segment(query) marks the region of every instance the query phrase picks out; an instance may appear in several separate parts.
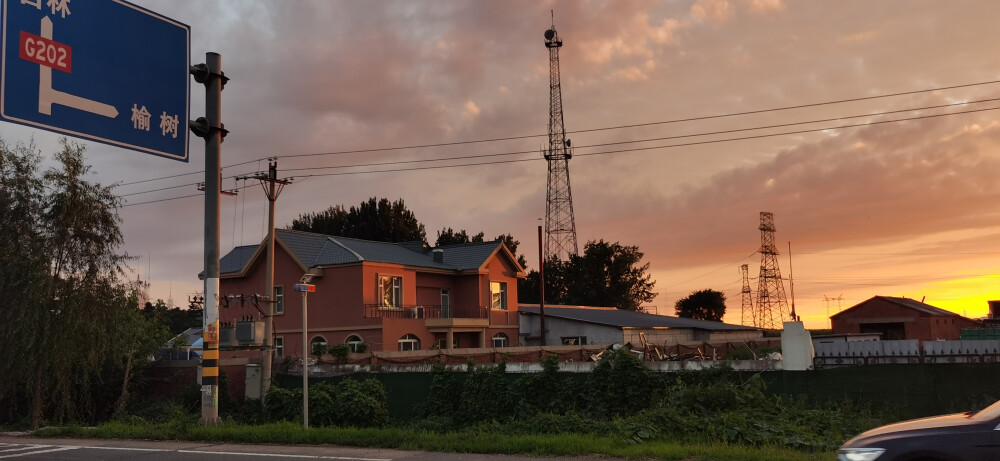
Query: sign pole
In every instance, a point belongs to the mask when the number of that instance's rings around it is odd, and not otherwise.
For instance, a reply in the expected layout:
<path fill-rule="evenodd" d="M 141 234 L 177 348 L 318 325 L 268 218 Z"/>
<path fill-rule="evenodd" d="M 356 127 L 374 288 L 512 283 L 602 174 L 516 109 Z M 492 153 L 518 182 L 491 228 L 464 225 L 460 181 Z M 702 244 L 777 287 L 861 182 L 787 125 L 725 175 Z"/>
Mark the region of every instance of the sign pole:
<path fill-rule="evenodd" d="M 220 421 L 218 414 L 219 355 L 218 346 L 219 318 L 220 238 L 221 142 L 227 133 L 221 121 L 221 92 L 227 79 L 222 72 L 221 54 L 210 52 L 206 54 L 206 64 L 192 66 L 191 71 L 196 81 L 206 85 L 206 116 L 190 123 L 191 130 L 197 135 L 205 139 L 205 230 L 204 234 L 205 282 L 203 333 L 204 352 L 202 364 L 202 414 L 200 422 L 204 425 L 217 425 Z"/>
<path fill-rule="evenodd" d="M 309 401 L 308 384 L 309 366 L 308 362 L 309 356 L 308 326 L 307 301 L 308 290 L 302 290 L 302 318 L 303 332 L 302 336 L 303 346 L 303 366 L 302 370 L 303 390 L 303 429 L 309 429 Z"/>
<path fill-rule="evenodd" d="M 301 292 L 302 302 L 302 375 L 303 385 L 302 392 L 303 398 L 302 407 L 303 429 L 309 429 L 309 403 L 308 384 L 309 366 L 308 362 L 309 358 L 308 323 L 307 298 L 308 293 L 315 292 L 315 285 L 309 283 L 314 275 L 307 273 L 302 278 L 299 283 L 294 285 L 294 290 Z"/>

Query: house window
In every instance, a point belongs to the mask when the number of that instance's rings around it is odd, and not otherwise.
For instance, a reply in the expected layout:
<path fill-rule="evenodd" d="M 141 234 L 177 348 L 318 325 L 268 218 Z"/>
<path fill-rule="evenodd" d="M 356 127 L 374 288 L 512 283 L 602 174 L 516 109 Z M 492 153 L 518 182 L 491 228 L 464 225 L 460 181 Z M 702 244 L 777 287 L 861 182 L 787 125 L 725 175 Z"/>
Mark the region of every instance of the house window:
<path fill-rule="evenodd" d="M 507 282 L 490 282 L 491 298 L 491 305 L 492 309 L 503 310 L 507 309 Z"/>
<path fill-rule="evenodd" d="M 378 279 L 378 287 L 379 303 L 381 307 L 402 307 L 402 277 L 396 276 L 392 276 L 380 275 Z"/>
<path fill-rule="evenodd" d="M 499 333 L 494 335 L 492 339 L 492 343 L 494 348 L 508 347 L 509 343 L 509 339 L 507 335 L 503 333 Z"/>
<path fill-rule="evenodd" d="M 274 353 L 275 357 L 283 357 L 283 337 L 275 337 L 274 340 Z"/>
<path fill-rule="evenodd" d="M 450 289 L 445 288 L 441 290 L 441 318 L 450 318 Z"/>
<path fill-rule="evenodd" d="M 571 345 L 576 346 L 581 345 L 585 345 L 587 344 L 585 336 L 577 336 L 573 337 L 561 337 L 561 345 Z"/>
<path fill-rule="evenodd" d="M 284 307 L 283 300 L 284 302 L 283 290 L 283 286 L 273 286 L 274 294 L 273 292 L 274 308 L 274 314 L 284 314 Z"/>
<path fill-rule="evenodd" d="M 310 352 L 314 355 L 321 355 L 326 353 L 327 347 L 327 342 L 324 337 L 320 336 L 315 336 L 310 342 Z M 320 351 L 322 353 L 316 353 Z"/>
<path fill-rule="evenodd" d="M 418 337 L 412 334 L 405 334 L 398 342 L 398 351 L 413 351 L 420 350 L 420 341 Z"/>
<path fill-rule="evenodd" d="M 364 344 L 361 338 L 357 335 L 351 335 L 347 337 L 345 343 L 349 346 L 349 351 L 355 353 L 360 352 Z"/>

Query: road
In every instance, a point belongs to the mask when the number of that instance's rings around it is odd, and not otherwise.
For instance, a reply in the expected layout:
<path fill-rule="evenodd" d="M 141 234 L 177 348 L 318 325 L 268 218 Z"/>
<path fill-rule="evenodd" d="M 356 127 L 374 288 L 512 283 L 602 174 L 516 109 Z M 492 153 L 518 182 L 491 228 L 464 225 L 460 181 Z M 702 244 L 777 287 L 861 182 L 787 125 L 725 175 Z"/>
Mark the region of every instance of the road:
<path fill-rule="evenodd" d="M 99 460 L 188 461 L 226 461 L 230 459 L 251 458 L 256 461 L 330 460 L 347 461 L 535 461 L 543 458 L 520 456 L 440 453 L 373 448 L 359 448 L 328 445 L 263 445 L 168 441 L 113 440 L 77 439 L 48 439 L 25 437 L 0 436 L 0 460 L 11 459 L 17 461 L 62 460 L 95 461 Z M 568 461 L 607 461 L 612 458 L 594 456 L 547 458 Z"/>

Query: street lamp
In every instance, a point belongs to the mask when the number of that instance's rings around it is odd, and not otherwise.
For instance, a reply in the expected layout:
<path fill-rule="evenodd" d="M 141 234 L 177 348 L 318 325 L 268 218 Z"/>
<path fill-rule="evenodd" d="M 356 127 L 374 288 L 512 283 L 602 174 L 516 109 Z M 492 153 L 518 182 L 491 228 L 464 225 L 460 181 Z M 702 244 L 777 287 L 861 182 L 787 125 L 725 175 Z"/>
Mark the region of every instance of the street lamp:
<path fill-rule="evenodd" d="M 300 283 L 294 285 L 294 291 L 301 292 L 302 298 L 302 337 L 303 349 L 302 364 L 303 423 L 303 429 L 309 429 L 308 396 L 308 366 L 309 346 L 307 328 L 308 324 L 307 317 L 307 294 L 311 292 L 315 292 L 315 285 L 309 283 L 314 275 L 305 273 L 300 280 Z"/>

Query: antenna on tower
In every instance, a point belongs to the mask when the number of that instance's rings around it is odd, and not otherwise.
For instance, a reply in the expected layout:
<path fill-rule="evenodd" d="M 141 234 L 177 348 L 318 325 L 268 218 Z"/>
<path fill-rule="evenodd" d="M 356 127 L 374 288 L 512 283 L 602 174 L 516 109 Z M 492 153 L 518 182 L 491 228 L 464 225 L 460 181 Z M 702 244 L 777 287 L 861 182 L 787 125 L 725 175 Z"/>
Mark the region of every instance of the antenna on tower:
<path fill-rule="evenodd" d="M 742 304 L 741 313 L 741 325 L 746 325 L 747 316 L 750 316 L 753 320 L 753 304 L 752 293 L 749 280 L 749 273 L 748 264 L 744 264 L 739 267 L 743 283 L 741 293 Z"/>
<path fill-rule="evenodd" d="M 568 165 L 568 161 L 572 156 L 570 140 L 566 138 L 564 125 L 559 68 L 559 49 L 563 43 L 554 26 L 554 12 L 550 10 L 552 17 L 552 26 L 544 32 L 545 44 L 549 51 L 550 73 L 550 102 L 548 130 L 548 147 L 543 154 L 548 166 L 545 229 L 546 236 L 545 249 L 545 259 L 554 257 L 561 259 L 578 254 L 577 240 Z"/>
<path fill-rule="evenodd" d="M 778 253 L 775 246 L 774 235 L 775 229 L 773 213 L 769 212 L 760 212 L 761 247 L 759 251 L 761 255 L 760 272 L 758 279 L 757 304 L 754 317 L 754 326 L 759 328 L 776 330 L 782 328 L 782 322 L 788 309 L 783 283 L 780 274 L 777 258 Z"/>

